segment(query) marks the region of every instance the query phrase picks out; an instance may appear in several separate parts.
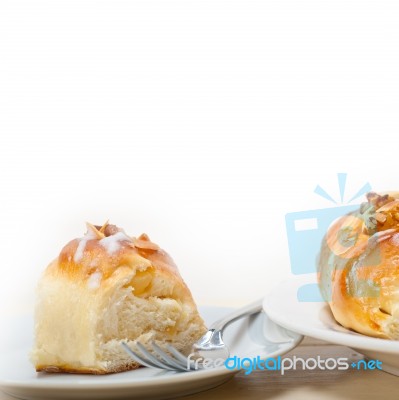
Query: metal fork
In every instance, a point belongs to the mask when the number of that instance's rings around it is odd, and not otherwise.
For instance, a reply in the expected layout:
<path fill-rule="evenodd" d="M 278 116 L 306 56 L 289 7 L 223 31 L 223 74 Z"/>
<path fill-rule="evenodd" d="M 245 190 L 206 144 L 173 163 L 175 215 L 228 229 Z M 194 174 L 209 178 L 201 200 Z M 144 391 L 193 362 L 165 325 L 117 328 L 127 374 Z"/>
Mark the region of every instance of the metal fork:
<path fill-rule="evenodd" d="M 189 358 L 169 344 L 163 349 L 153 341 L 151 344 L 152 352 L 141 343 L 137 341 L 136 346 L 136 351 L 133 351 L 126 343 L 122 342 L 122 346 L 132 359 L 140 364 L 148 367 L 176 371 L 186 371 L 202 369 L 206 366 L 202 363 L 205 359 L 215 362 L 215 367 L 218 360 L 226 360 L 229 356 L 229 352 L 228 348 L 223 341 L 223 331 L 229 324 L 241 318 L 260 312 L 262 309 L 262 298 L 253 303 L 234 311 L 226 316 L 214 322 L 206 333 L 196 342 L 192 346 L 191 352 Z"/>

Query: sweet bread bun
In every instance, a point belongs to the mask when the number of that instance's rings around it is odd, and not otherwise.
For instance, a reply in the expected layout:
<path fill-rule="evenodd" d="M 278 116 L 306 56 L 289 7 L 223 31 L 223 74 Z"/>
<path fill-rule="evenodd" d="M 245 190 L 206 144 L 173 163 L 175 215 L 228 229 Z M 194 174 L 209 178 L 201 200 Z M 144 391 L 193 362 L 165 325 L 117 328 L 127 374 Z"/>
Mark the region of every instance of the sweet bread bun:
<path fill-rule="evenodd" d="M 323 242 L 318 263 L 320 288 L 323 296 L 329 303 L 332 312 L 336 320 L 345 327 L 366 335 L 382 338 L 399 339 L 399 192 L 390 192 L 382 195 L 371 193 L 367 194 L 367 201 L 361 205 L 359 210 L 341 218 L 330 227 Z"/>
<path fill-rule="evenodd" d="M 168 342 L 183 352 L 207 330 L 198 312 L 190 291 L 182 279 L 171 257 L 144 234 L 136 238 L 129 237 L 120 229 L 112 225 L 95 226 L 88 224 L 88 231 L 83 238 L 72 240 L 62 250 L 59 256 L 47 268 L 38 285 L 35 315 L 35 343 L 30 357 L 37 371 L 103 374 L 130 370 L 139 367 L 124 351 L 121 342 L 125 342 L 133 349 L 136 341 L 146 344 L 153 341 L 161 346 Z"/>

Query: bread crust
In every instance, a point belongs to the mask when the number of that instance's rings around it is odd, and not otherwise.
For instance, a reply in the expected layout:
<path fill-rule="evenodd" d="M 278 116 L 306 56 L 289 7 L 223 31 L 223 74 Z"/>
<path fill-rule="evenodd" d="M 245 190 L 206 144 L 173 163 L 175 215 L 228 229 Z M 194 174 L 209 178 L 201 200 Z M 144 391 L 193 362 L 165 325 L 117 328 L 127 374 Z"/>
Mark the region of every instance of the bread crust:
<path fill-rule="evenodd" d="M 347 328 L 366 335 L 382 338 L 399 339 L 399 203 L 397 191 L 384 194 L 368 193 L 367 202 L 362 204 L 359 210 L 341 218 L 330 227 L 323 241 L 318 262 L 318 274 L 320 289 L 324 298 L 328 303 L 335 318 L 340 324 Z"/>
<path fill-rule="evenodd" d="M 43 365 L 36 365 L 36 372 L 57 373 L 87 374 L 102 375 L 111 373 L 115 373 L 128 371 L 137 369 L 141 366 L 137 363 L 127 364 L 128 365 L 118 367 L 111 370 L 100 369 L 92 368 L 75 368 L 67 365 L 61 366 Z"/>
<path fill-rule="evenodd" d="M 96 236 L 86 241 L 84 251 L 80 259 L 75 258 L 82 239 L 75 239 L 69 242 L 61 251 L 57 259 L 50 264 L 46 271 L 47 275 L 57 276 L 61 275 L 72 281 L 86 283 L 87 281 L 94 272 L 100 272 L 102 277 L 100 285 L 100 289 L 112 283 L 112 277 L 117 270 L 121 270 L 127 266 L 126 273 L 130 275 L 131 271 L 144 270 L 150 267 L 154 268 L 157 272 L 162 274 L 169 280 L 173 281 L 181 295 L 187 296 L 187 299 L 192 301 L 191 293 L 183 280 L 173 259 L 163 250 L 157 245 L 151 241 L 147 234 L 142 234 L 137 238 L 131 238 L 125 235 L 125 239 L 118 240 L 118 246 L 114 251 L 110 252 L 100 243 L 104 239 L 113 236 L 99 236 L 99 229 L 89 224 L 88 229 L 95 230 Z"/>

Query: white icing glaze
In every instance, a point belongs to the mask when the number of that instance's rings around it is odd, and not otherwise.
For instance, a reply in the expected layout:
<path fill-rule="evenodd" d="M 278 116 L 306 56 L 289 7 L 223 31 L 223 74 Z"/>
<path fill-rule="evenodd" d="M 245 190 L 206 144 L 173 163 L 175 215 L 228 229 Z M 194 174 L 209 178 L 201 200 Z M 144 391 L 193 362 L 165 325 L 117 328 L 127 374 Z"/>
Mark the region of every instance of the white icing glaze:
<path fill-rule="evenodd" d="M 113 235 L 103 238 L 98 242 L 105 248 L 108 253 L 108 254 L 112 254 L 117 251 L 120 247 L 120 245 L 119 241 L 126 240 L 131 241 L 131 239 L 123 232 L 119 231 Z"/>
<path fill-rule="evenodd" d="M 399 246 L 399 233 L 397 233 L 393 235 L 391 239 L 391 243 L 396 246 Z"/>
<path fill-rule="evenodd" d="M 102 277 L 102 273 L 99 271 L 97 271 L 90 275 L 90 276 L 87 281 L 87 285 L 89 289 L 95 289 L 99 288 L 101 281 Z"/>
<path fill-rule="evenodd" d="M 83 256 L 87 241 L 91 240 L 96 238 L 96 235 L 90 230 L 88 230 L 84 237 L 80 239 L 79 243 L 74 255 L 74 262 L 76 263 L 80 262 Z"/>
<path fill-rule="evenodd" d="M 90 261 L 89 266 L 90 267 L 97 267 L 99 262 L 97 261 L 100 261 L 96 258 L 94 258 L 94 259 Z"/>

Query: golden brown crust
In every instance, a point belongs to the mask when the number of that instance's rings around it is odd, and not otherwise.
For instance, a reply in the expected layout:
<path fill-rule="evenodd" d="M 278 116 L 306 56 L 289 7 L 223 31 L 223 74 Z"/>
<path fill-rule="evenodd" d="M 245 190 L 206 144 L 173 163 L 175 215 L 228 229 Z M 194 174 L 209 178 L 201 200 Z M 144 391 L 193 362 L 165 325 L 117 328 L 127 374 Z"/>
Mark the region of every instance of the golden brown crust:
<path fill-rule="evenodd" d="M 368 193 L 367 198 L 368 202 L 361 205 L 359 212 L 352 213 L 338 220 L 329 230 L 324 238 L 318 263 L 320 288 L 324 298 L 328 301 L 335 319 L 344 326 L 361 333 L 377 337 L 399 339 L 399 271 L 399 202 L 396 198 L 396 194 L 379 195 L 374 193 Z"/>
<path fill-rule="evenodd" d="M 101 227 L 88 224 L 88 232 L 93 234 L 88 241 L 86 238 L 76 239 L 69 242 L 62 250 L 59 256 L 48 268 L 47 273 L 67 276 L 70 280 L 79 281 L 87 281 L 94 272 L 100 272 L 102 276 L 101 285 L 107 285 L 107 281 L 120 267 L 141 270 L 151 267 L 156 269 L 158 273 L 163 274 L 166 278 L 175 282 L 176 289 L 180 294 L 191 298 L 191 293 L 181 277 L 177 267 L 172 258 L 156 244 L 152 242 L 148 236 L 143 233 L 137 238 L 122 235 L 120 240 L 117 241 L 116 250 L 110 252 L 102 243 L 103 239 L 112 238 L 117 232 L 124 233 L 121 229 L 107 223 Z M 82 240 L 84 241 L 84 248 L 79 250 Z"/>
<path fill-rule="evenodd" d="M 136 363 L 132 363 L 126 365 L 120 366 L 111 370 L 104 370 L 89 368 L 76 368 L 65 366 L 60 366 L 46 365 L 44 366 L 40 365 L 36 366 L 36 372 L 57 373 L 87 374 L 102 375 L 113 373 L 123 372 L 137 369 L 141 366 Z"/>

